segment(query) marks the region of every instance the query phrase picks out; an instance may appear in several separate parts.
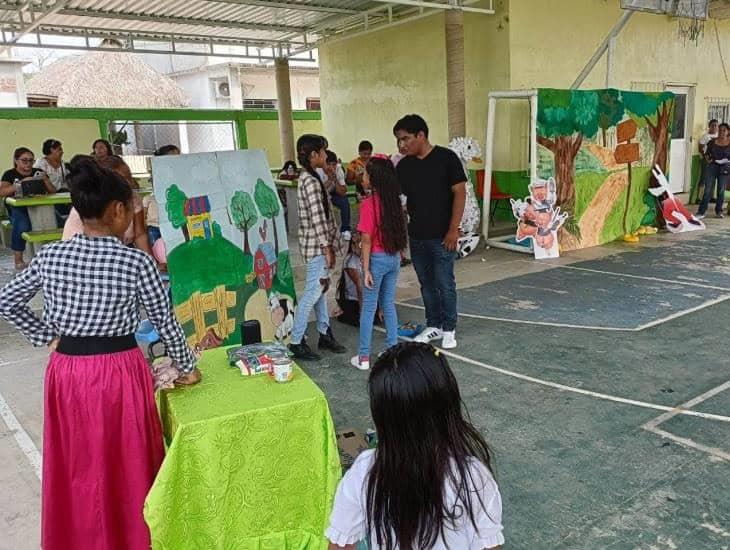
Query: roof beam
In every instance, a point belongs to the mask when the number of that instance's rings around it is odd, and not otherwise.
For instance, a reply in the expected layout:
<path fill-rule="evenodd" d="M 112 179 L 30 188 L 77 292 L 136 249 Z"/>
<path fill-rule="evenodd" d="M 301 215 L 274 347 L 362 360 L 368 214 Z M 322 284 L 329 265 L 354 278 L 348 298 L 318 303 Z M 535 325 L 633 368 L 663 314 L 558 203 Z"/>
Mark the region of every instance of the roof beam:
<path fill-rule="evenodd" d="M 53 25 L 41 25 L 36 29 L 38 33 L 56 36 L 71 36 L 97 38 L 114 38 L 166 42 L 211 43 L 215 45 L 263 48 L 270 48 L 275 45 L 285 48 L 304 46 L 303 42 L 294 40 L 288 41 L 254 38 L 214 36 L 201 34 L 183 33 L 171 33 L 148 31 L 135 31 L 127 29 L 109 28 L 88 28 L 75 26 L 51 24 Z M 0 20 L 0 28 L 14 32 L 18 23 Z M 19 44 L 20 47 L 26 44 Z"/>
<path fill-rule="evenodd" d="M 18 9 L 19 20 L 22 26 L 15 32 L 14 36 L 0 47 L 0 54 L 4 53 L 21 39 L 25 35 L 32 32 L 42 24 L 44 20 L 63 9 L 71 0 L 58 0 L 53 3 L 47 2 L 44 0 L 39 11 L 34 11 L 29 0 L 25 4 L 9 9 Z M 30 16 L 30 21 L 25 23 L 24 15 L 26 7 Z"/>
<path fill-rule="evenodd" d="M 129 12 L 79 9 L 63 9 L 71 0 L 58 1 L 61 7 L 54 8 L 53 13 L 48 13 L 36 4 L 29 6 L 28 11 L 36 17 L 45 13 L 44 17 L 57 13 L 61 15 L 118 20 L 136 21 L 183 25 L 232 28 L 237 29 L 253 30 L 294 33 L 300 34 L 307 31 L 306 27 L 270 24 L 257 24 L 223 20 L 215 20 L 181 17 L 145 14 Z M 17 10 L 19 6 L 6 2 L 0 2 L 0 10 Z"/>
<path fill-rule="evenodd" d="M 458 10 L 466 12 L 492 15 L 496 12 L 492 9 L 470 7 L 466 5 L 466 2 L 459 3 L 451 2 L 446 4 L 432 1 L 410 0 L 374 0 L 374 1 L 386 4 L 394 4 L 422 8 L 448 10 Z"/>
<path fill-rule="evenodd" d="M 260 24 L 245 23 L 236 21 L 218 20 L 210 20 L 194 18 L 145 14 L 139 14 L 130 12 L 74 9 L 63 9 L 59 13 L 63 15 L 124 20 L 200 26 L 233 28 L 238 29 L 301 33 L 306 32 L 306 27 L 282 25 Z"/>
<path fill-rule="evenodd" d="M 212 0 L 216 2 L 251 6 L 268 7 L 278 9 L 301 11 L 312 11 L 339 14 L 358 14 L 358 10 L 342 8 L 334 6 L 311 4 L 301 4 L 292 2 L 288 2 L 267 0 Z"/>

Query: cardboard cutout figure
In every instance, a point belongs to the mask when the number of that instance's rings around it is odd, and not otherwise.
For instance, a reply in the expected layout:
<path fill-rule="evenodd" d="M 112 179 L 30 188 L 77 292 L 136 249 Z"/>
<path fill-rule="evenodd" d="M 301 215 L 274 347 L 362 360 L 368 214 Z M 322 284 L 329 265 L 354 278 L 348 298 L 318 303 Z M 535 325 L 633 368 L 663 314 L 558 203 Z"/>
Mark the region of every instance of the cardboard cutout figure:
<path fill-rule="evenodd" d="M 656 197 L 660 205 L 663 216 L 666 222 L 666 228 L 673 233 L 678 233 L 691 231 L 704 230 L 705 224 L 688 211 L 682 203 L 675 198 L 669 186 L 668 180 L 659 166 L 657 165 L 651 170 L 659 187 L 649 188 L 649 192 Z"/>
<path fill-rule="evenodd" d="M 554 207 L 557 198 L 555 181 L 552 177 L 547 180 L 535 180 L 527 187 L 530 191 L 530 196 L 524 200 L 510 200 L 513 213 L 518 222 L 516 240 L 520 242 L 531 239 L 533 252 L 536 259 L 554 258 L 559 257 L 559 251 L 558 232 L 569 216 L 569 213 L 561 213 L 561 207 Z"/>
<path fill-rule="evenodd" d="M 467 178 L 466 185 L 466 199 L 464 211 L 460 225 L 461 236 L 457 243 L 457 252 L 459 259 L 468 256 L 478 245 L 480 238 L 479 228 L 480 216 L 480 211 L 473 183 L 470 178 L 467 166 L 469 161 L 480 161 L 481 149 L 479 144 L 474 138 L 454 138 L 449 144 L 449 148 L 455 152 L 461 161 Z"/>

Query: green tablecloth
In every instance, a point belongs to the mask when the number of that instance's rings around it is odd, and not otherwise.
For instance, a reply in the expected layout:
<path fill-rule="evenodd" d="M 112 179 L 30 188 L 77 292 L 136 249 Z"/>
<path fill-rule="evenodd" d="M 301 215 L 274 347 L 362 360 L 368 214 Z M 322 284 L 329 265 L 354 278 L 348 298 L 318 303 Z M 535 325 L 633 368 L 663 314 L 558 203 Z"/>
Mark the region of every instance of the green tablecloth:
<path fill-rule="evenodd" d="M 323 535 L 341 472 L 333 425 L 325 395 L 299 368 L 295 368 L 294 379 L 287 384 L 278 384 L 267 376 L 243 377 L 237 369 L 228 366 L 224 348 L 205 352 L 199 364 L 204 379 L 199 385 L 161 392 L 159 401 L 165 436 L 169 446 L 165 460 L 146 501 L 144 513 L 152 534 L 153 548 L 169 550 L 194 549 L 214 550 L 313 549 L 326 548 L 327 543 Z"/>

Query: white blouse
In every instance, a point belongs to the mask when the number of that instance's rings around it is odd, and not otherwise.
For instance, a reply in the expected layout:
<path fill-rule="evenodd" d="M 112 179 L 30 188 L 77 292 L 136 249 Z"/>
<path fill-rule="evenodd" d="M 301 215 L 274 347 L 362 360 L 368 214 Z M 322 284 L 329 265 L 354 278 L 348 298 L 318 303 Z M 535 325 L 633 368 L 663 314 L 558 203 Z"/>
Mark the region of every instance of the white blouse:
<path fill-rule="evenodd" d="M 481 462 L 474 459 L 471 463 L 471 473 L 478 486 L 473 489 L 481 498 L 484 508 L 480 508 L 478 499 L 474 499 L 474 512 L 477 531 L 466 514 L 458 520 L 455 530 L 447 526 L 444 530 L 444 537 L 437 539 L 436 544 L 429 550 L 481 550 L 498 546 L 504 544 L 503 527 L 501 523 L 502 507 L 499 489 L 491 474 Z M 368 450 L 361 453 L 341 481 L 337 490 L 328 528 L 324 534 L 333 543 L 342 547 L 364 539 L 369 535 L 371 549 L 378 549 L 374 532 L 367 534 L 366 501 L 367 479 L 375 458 L 375 450 Z M 450 484 L 446 491 L 447 507 L 453 507 L 456 497 L 454 489 Z"/>

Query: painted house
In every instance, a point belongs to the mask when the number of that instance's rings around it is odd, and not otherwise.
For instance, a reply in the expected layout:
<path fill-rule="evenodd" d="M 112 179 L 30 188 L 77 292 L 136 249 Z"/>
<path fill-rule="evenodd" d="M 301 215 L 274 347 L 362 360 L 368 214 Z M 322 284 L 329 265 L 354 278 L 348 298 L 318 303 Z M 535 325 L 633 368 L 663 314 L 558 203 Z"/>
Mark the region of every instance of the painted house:
<path fill-rule="evenodd" d="M 268 290 L 272 287 L 274 276 L 276 276 L 278 260 L 273 245 L 269 242 L 262 242 L 259 246 L 254 257 L 254 270 L 257 280 L 259 289 Z"/>
<path fill-rule="evenodd" d="M 197 238 L 204 239 L 212 239 L 212 223 L 210 202 L 207 196 L 191 197 L 185 201 L 184 208 L 184 213 L 186 217 L 188 233 L 190 240 Z"/>

